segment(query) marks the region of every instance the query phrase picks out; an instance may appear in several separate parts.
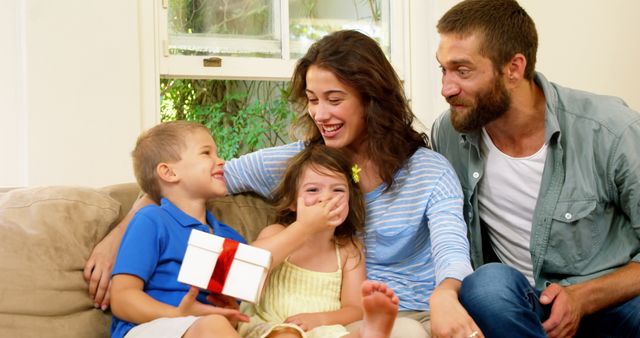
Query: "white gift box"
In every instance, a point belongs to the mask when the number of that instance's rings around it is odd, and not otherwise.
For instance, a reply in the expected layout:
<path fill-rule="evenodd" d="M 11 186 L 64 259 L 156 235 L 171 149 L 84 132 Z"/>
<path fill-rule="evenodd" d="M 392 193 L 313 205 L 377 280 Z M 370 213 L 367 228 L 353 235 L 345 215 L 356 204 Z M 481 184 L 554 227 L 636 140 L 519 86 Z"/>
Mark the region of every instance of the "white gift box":
<path fill-rule="evenodd" d="M 197 230 L 192 230 L 190 235 L 187 249 L 178 276 L 180 282 L 217 292 L 210 282 L 213 278 L 221 287 L 221 293 L 241 300 L 254 303 L 258 301 L 271 263 L 271 253 L 263 249 L 239 243 L 232 240 Z M 234 255 L 232 255 L 233 250 L 228 248 L 238 245 Z M 222 270 L 226 273 L 226 278 L 220 278 Z M 212 276 L 217 265 L 216 276 Z M 231 264 L 223 263 L 227 259 Z"/>

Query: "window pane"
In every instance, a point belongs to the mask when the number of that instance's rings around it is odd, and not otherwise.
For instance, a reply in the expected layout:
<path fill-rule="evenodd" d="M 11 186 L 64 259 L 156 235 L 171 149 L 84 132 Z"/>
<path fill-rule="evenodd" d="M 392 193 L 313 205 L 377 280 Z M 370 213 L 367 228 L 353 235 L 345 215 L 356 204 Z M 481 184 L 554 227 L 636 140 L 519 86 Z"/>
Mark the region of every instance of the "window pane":
<path fill-rule="evenodd" d="M 377 40 L 387 55 L 389 55 L 389 0 L 289 0 L 290 57 L 293 59 L 301 57 L 307 50 L 310 45 L 328 33 L 344 29 L 354 29 L 362 32 Z"/>
<path fill-rule="evenodd" d="M 278 0 L 170 0 L 168 12 L 169 48 L 170 54 L 185 55 L 251 56 L 274 58 L 281 58 L 281 52 L 279 14 Z"/>

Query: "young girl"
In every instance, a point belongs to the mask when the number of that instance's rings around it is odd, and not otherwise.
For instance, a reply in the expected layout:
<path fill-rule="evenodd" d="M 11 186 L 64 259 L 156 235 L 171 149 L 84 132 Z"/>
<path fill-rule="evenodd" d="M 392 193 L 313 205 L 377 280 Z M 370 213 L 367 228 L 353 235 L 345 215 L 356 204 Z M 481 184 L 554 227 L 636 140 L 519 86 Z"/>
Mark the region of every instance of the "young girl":
<path fill-rule="evenodd" d="M 384 337 L 388 335 L 396 315 L 398 299 L 383 283 L 365 282 L 365 264 L 357 234 L 362 232 L 365 212 L 362 194 L 352 175 L 350 163 L 340 150 L 329 148 L 323 145 L 311 145 L 289 160 L 284 176 L 274 194 L 279 223 L 265 227 L 253 244 L 271 251 L 273 255 L 272 269 L 261 299 L 256 305 L 242 304 L 242 310 L 251 317 L 251 321 L 240 326 L 239 331 L 243 337 L 341 337 L 349 335 L 343 325 L 362 319 L 364 307 L 365 321 L 362 330 L 349 336 Z"/>

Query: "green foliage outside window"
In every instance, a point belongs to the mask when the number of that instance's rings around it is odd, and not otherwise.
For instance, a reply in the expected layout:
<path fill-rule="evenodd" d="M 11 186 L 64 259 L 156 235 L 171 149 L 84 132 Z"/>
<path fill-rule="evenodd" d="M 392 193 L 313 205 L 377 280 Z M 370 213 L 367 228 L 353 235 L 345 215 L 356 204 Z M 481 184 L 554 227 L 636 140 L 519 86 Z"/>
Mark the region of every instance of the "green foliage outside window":
<path fill-rule="evenodd" d="M 286 96 L 287 82 L 279 82 L 174 79 L 161 79 L 161 121 L 180 120 L 196 121 L 203 124 L 210 129 L 218 147 L 218 155 L 225 160 L 262 148 L 291 142 L 288 131 L 295 114 L 291 108 Z"/>

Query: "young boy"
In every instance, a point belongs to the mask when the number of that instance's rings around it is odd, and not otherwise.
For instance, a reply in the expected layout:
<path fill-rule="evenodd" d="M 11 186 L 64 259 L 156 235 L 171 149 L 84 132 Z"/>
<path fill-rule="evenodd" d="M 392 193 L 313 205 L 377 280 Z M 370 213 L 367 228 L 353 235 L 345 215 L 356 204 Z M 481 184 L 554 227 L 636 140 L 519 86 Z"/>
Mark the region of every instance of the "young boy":
<path fill-rule="evenodd" d="M 205 208 L 208 199 L 224 196 L 227 192 L 222 169 L 224 161 L 217 156 L 216 146 L 208 129 L 200 124 L 183 121 L 177 121 L 159 124 L 141 135 L 132 154 L 136 178 L 143 191 L 159 205 L 149 205 L 139 210 L 129 225 L 121 243 L 113 271 L 111 290 L 111 303 L 114 316 L 111 328 L 112 337 L 240 337 L 234 328 L 238 320 L 247 321 L 248 317 L 239 312 L 235 300 L 223 299 L 219 301 L 229 304 L 229 308 L 216 307 L 206 303 L 206 294 L 176 281 L 192 228 L 245 243 L 244 239 L 233 229 L 217 221 Z"/>

